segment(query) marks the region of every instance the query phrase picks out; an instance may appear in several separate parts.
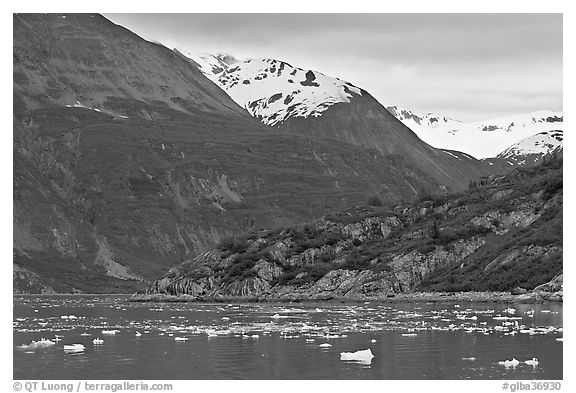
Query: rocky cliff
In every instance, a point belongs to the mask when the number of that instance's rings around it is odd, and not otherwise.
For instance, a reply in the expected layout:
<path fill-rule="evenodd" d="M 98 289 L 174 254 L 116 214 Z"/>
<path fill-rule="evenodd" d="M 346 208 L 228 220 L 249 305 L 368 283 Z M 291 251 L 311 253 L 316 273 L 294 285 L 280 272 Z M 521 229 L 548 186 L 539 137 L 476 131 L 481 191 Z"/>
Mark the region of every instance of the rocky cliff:
<path fill-rule="evenodd" d="M 466 192 L 442 198 L 422 198 L 418 203 L 390 208 L 367 207 L 330 215 L 309 224 L 256 233 L 244 238 L 228 239 L 215 248 L 175 267 L 148 288 L 147 294 L 189 295 L 200 299 L 235 298 L 265 300 L 306 300 L 348 299 L 359 300 L 380 299 L 414 291 L 501 291 L 516 288 L 543 290 L 545 284 L 562 273 L 562 160 L 554 160 L 532 169 L 517 170 L 506 176 L 484 178 Z"/>

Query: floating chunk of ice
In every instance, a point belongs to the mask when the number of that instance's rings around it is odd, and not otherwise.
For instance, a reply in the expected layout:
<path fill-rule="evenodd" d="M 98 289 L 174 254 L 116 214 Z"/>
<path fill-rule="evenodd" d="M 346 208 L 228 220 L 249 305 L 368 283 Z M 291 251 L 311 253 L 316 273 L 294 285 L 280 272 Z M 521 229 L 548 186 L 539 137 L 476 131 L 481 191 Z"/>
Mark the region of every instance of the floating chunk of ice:
<path fill-rule="evenodd" d="M 463 357 L 462 360 L 470 361 L 474 361 L 477 359 L 474 357 Z"/>
<path fill-rule="evenodd" d="M 104 341 L 100 338 L 96 338 L 92 341 L 94 345 L 98 345 L 103 344 Z"/>
<path fill-rule="evenodd" d="M 332 346 L 331 344 L 327 343 L 322 343 L 324 344 L 320 344 L 319 347 L 322 348 L 328 348 Z"/>
<path fill-rule="evenodd" d="M 20 349 L 32 349 L 47 348 L 55 345 L 55 342 L 44 338 L 42 338 L 38 341 L 33 341 L 29 344 L 27 345 L 25 344 L 18 347 Z"/>
<path fill-rule="evenodd" d="M 528 360 L 527 359 L 524 363 L 528 365 L 533 365 L 531 366 L 536 367 L 539 363 L 538 359 L 534 357 L 532 359 Z"/>
<path fill-rule="evenodd" d="M 85 348 L 85 346 L 81 344 L 73 344 L 69 345 L 64 345 L 64 351 L 67 352 L 83 352 Z"/>
<path fill-rule="evenodd" d="M 354 352 L 340 352 L 340 359 L 344 361 L 356 361 L 365 364 L 369 365 L 374 357 L 374 356 L 370 348 L 365 350 L 361 350 Z"/>
<path fill-rule="evenodd" d="M 515 368 L 515 367 L 519 365 L 520 362 L 515 358 L 514 358 L 511 360 L 499 361 L 498 364 L 500 365 L 504 365 L 506 368 L 511 367 Z"/>

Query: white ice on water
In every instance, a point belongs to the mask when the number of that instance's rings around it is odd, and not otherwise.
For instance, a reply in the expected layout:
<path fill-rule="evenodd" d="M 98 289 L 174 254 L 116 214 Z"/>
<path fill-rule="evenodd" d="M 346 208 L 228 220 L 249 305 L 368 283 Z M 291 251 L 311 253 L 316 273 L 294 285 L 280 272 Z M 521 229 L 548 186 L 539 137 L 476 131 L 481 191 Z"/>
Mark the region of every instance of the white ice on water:
<path fill-rule="evenodd" d="M 370 348 L 365 350 L 361 350 L 354 352 L 340 352 L 340 359 L 344 361 L 355 361 L 363 364 L 370 365 L 372 360 L 374 356 Z"/>

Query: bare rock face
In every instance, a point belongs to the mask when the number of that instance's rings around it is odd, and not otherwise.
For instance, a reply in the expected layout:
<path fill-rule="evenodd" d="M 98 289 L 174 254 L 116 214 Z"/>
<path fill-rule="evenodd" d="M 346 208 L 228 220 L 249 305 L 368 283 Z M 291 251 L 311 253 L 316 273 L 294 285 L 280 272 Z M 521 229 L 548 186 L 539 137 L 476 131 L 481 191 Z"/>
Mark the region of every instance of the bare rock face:
<path fill-rule="evenodd" d="M 283 269 L 273 263 L 269 262 L 265 260 L 261 259 L 256 264 L 253 269 L 261 279 L 269 282 L 279 277 L 283 273 Z"/>
<path fill-rule="evenodd" d="M 563 274 L 557 275 L 554 279 L 547 283 L 540 285 L 535 288 L 534 287 L 534 291 L 540 291 L 553 293 L 556 292 L 563 291 Z"/>
<path fill-rule="evenodd" d="M 254 277 L 241 280 L 234 281 L 226 285 L 221 285 L 207 294 L 215 298 L 222 297 L 256 298 L 262 295 L 270 288 L 270 284 L 265 280 L 258 277 Z"/>
<path fill-rule="evenodd" d="M 465 260 L 466 257 L 471 254 L 479 248 L 485 243 L 484 239 L 478 238 L 474 238 L 466 241 L 462 240 L 455 242 L 450 252 L 441 248 L 437 248 L 427 254 L 423 254 L 417 251 L 413 251 L 408 254 L 400 256 L 393 260 L 390 265 L 397 278 L 401 289 L 405 292 L 413 290 L 422 280 L 433 272 L 437 270 Z"/>
<path fill-rule="evenodd" d="M 563 302 L 563 274 L 560 274 L 547 283 L 539 285 L 531 291 L 524 294 L 518 295 L 518 300 L 525 301 L 544 301 Z"/>

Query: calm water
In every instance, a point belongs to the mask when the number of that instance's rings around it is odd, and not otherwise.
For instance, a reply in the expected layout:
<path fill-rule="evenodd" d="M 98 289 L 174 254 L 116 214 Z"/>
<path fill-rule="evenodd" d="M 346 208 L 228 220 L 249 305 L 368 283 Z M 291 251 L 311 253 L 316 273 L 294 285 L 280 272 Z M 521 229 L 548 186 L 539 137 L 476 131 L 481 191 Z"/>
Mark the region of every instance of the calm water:
<path fill-rule="evenodd" d="M 123 296 L 15 296 L 14 301 L 14 379 L 416 379 L 562 379 L 562 363 L 563 343 L 557 339 L 562 337 L 562 305 L 554 304 L 513 306 L 477 303 L 436 303 L 335 305 L 323 304 L 253 304 L 128 303 Z M 370 348 L 375 357 L 370 361 L 341 361 L 339 352 L 353 352 Z M 53 347 L 35 349 L 21 346 L 43 338 L 54 340 L 55 335 L 62 336 Z M 84 352 L 65 353 L 63 345 L 85 344 Z M 514 357 L 521 362 L 517 367 L 506 367 L 497 363 Z M 536 367 L 522 363 L 534 356 L 539 362 Z M 116 335 L 103 335 L 102 330 L 117 330 Z M 101 345 L 92 344 L 95 338 L 104 339 Z M 324 348 L 319 345 L 327 343 L 332 346 Z M 187 341 L 175 341 L 176 336 Z"/>

